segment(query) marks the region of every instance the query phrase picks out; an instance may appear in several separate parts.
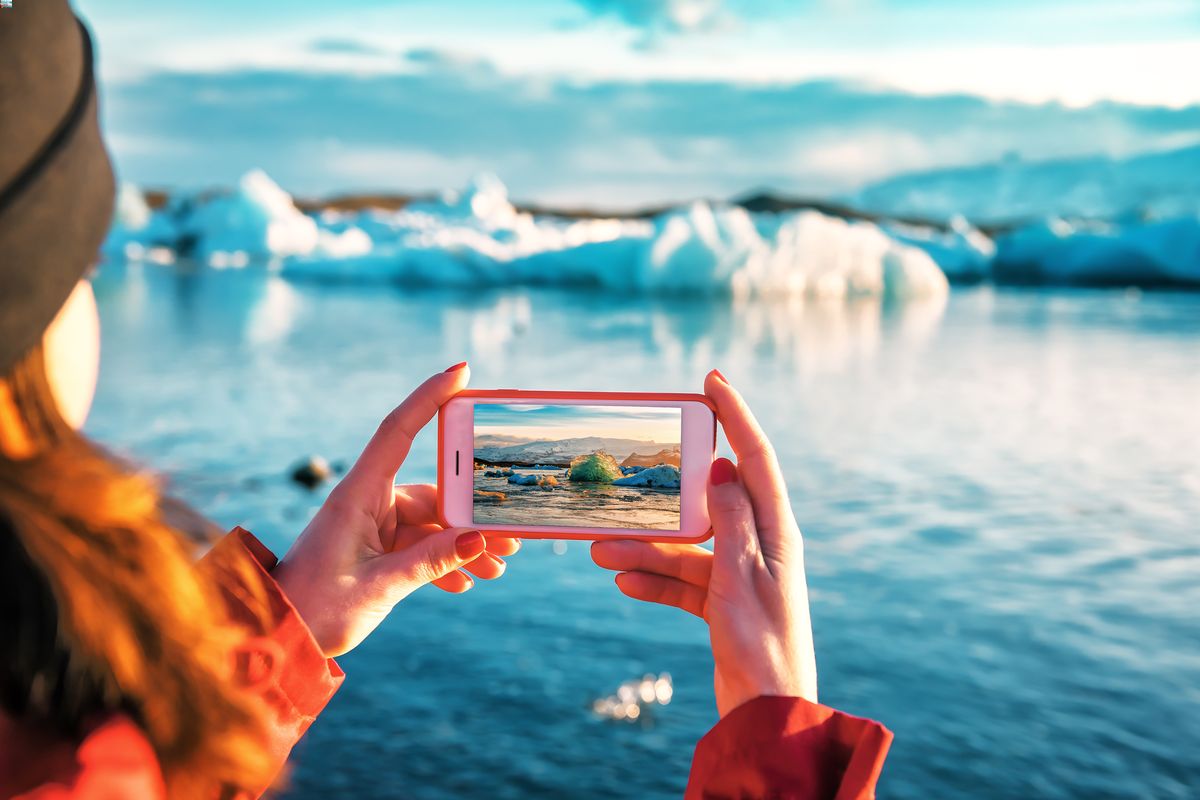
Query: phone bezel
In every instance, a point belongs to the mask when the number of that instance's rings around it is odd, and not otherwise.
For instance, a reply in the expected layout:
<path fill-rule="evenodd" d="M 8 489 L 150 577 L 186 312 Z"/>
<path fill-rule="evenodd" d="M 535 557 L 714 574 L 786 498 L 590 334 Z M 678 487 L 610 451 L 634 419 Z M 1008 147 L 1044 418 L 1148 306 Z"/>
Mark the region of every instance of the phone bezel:
<path fill-rule="evenodd" d="M 516 390 L 467 390 L 455 396 L 440 409 L 438 423 L 438 515 L 443 525 L 450 527 L 472 527 L 487 535 L 519 535 L 524 538 L 591 540 L 612 539 L 631 539 L 696 543 L 706 541 L 712 534 L 706 503 L 706 491 L 709 468 L 715 455 L 716 437 L 716 418 L 714 405 L 704 395 L 684 393 L 577 392 Z M 681 408 L 681 454 L 680 531 L 573 527 L 491 525 L 485 528 L 473 522 L 473 486 L 474 478 L 473 407 L 480 402 L 546 403 L 588 405 L 643 405 L 677 407 Z M 463 451 L 469 454 L 471 471 L 462 468 Z M 457 455 L 459 468 L 454 468 Z"/>

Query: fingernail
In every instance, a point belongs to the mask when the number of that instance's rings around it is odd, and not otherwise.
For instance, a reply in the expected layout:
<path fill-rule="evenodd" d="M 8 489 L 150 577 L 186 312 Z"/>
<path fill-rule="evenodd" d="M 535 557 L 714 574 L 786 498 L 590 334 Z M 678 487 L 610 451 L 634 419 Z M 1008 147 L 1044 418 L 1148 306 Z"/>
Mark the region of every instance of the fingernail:
<path fill-rule="evenodd" d="M 455 541 L 455 550 L 458 557 L 464 560 L 472 559 L 478 556 L 485 550 L 486 542 L 483 536 L 477 531 L 469 531 L 458 536 Z"/>
<path fill-rule="evenodd" d="M 460 370 L 467 366 L 468 361 L 462 361 L 446 369 L 445 372 L 455 372 Z"/>
<path fill-rule="evenodd" d="M 724 458 L 718 458 L 712 464 L 710 470 L 710 480 L 713 485 L 719 485 L 731 482 L 737 478 L 735 465 L 728 459 Z"/>
<path fill-rule="evenodd" d="M 721 372 L 717 369 L 713 369 L 710 374 L 726 384 L 729 384 L 729 382 Z"/>

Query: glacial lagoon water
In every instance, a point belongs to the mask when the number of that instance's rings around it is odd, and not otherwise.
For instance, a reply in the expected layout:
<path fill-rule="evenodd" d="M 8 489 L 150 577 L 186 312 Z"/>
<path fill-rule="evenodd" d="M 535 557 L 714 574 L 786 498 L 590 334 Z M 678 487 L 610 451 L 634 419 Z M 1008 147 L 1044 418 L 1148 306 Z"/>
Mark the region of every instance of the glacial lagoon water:
<path fill-rule="evenodd" d="M 475 387 L 692 391 L 715 365 L 744 391 L 778 448 L 805 539 L 823 701 L 883 721 L 897 733 L 879 792 L 885 798 L 1191 798 L 1200 789 L 1200 295 L 960 289 L 943 305 L 820 304 L 638 299 L 609 294 L 525 291 L 459 292 L 287 282 L 260 269 L 220 270 L 107 265 L 96 279 L 105 332 L 101 385 L 88 430 L 102 441 L 164 472 L 177 492 L 223 525 L 244 524 L 281 553 L 323 499 L 287 481 L 288 466 L 308 453 L 349 461 L 385 413 L 428 373 L 470 358 Z M 716 721 L 705 627 L 682 612 L 638 605 L 620 595 L 580 544 L 527 541 L 502 580 L 454 597 L 426 588 L 405 601 L 370 641 L 341 660 L 348 680 L 295 754 L 288 798 L 593 797 L 667 798 L 681 795 L 695 741 Z M 672 703 L 652 708 L 634 724 L 599 719 L 590 705 L 629 679 L 666 671 L 675 678 Z M 435 431 L 421 436 L 400 478 L 433 479 Z"/>

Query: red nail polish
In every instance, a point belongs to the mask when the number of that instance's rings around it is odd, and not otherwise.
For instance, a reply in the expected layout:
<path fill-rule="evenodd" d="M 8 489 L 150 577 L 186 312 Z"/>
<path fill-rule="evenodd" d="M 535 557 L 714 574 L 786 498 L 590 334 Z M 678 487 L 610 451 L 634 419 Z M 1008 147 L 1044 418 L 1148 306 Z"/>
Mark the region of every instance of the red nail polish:
<path fill-rule="evenodd" d="M 710 480 L 713 485 L 720 485 L 734 481 L 737 477 L 736 467 L 729 459 L 723 458 L 718 458 L 712 464 L 710 470 Z"/>
<path fill-rule="evenodd" d="M 454 372 L 460 370 L 466 366 L 467 366 L 468 361 L 463 361 L 452 366 L 446 369 L 445 372 Z"/>
<path fill-rule="evenodd" d="M 456 553 L 460 559 L 467 560 L 472 559 L 478 556 L 485 550 L 486 542 L 483 536 L 477 531 L 469 531 L 458 536 L 455 541 L 455 547 Z"/>
<path fill-rule="evenodd" d="M 729 384 L 729 382 L 721 372 L 717 369 L 713 369 L 710 374 L 712 375 L 724 383 Z"/>

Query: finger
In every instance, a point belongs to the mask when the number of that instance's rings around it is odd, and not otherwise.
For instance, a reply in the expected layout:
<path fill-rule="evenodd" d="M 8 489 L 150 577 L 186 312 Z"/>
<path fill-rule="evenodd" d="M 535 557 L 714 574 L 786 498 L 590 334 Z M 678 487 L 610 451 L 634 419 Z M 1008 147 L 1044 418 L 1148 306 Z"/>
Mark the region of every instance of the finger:
<path fill-rule="evenodd" d="M 616 583 L 622 593 L 634 599 L 677 607 L 703 619 L 707 594 L 706 590 L 684 581 L 655 574 L 638 572 L 622 572 L 615 576 Z"/>
<path fill-rule="evenodd" d="M 394 486 L 394 499 L 398 524 L 419 524 L 434 523 L 438 522 L 437 507 L 437 492 L 436 487 L 430 484 L 410 484 Z"/>
<path fill-rule="evenodd" d="M 465 565 L 464 569 L 476 577 L 485 580 L 492 580 L 500 577 L 504 573 L 506 566 L 504 560 L 486 551 L 478 557 Z"/>
<path fill-rule="evenodd" d="M 655 543 L 633 540 L 606 540 L 594 542 L 591 547 L 592 560 L 600 567 L 621 572 L 633 571 L 658 574 L 667 577 L 677 578 L 687 583 L 704 588 L 708 586 L 712 565 L 713 552 L 692 544 Z"/>
<path fill-rule="evenodd" d="M 511 556 L 520 550 L 522 542 L 518 539 L 509 537 L 487 537 L 487 551 L 493 555 L 502 556 Z"/>
<path fill-rule="evenodd" d="M 340 486 L 343 491 L 353 493 L 359 490 L 377 491 L 378 481 L 393 482 L 396 473 L 404 461 L 418 432 L 432 419 L 442 405 L 465 387 L 469 378 L 469 369 L 464 365 L 430 377 L 423 383 L 402 403 L 387 415 Z"/>
<path fill-rule="evenodd" d="M 459 528 L 449 528 L 425 536 L 408 547 L 385 554 L 375 560 L 377 577 L 393 586 L 393 593 L 402 597 L 419 586 L 439 579 L 463 567 L 484 553 L 486 541 L 479 531 Z"/>
<path fill-rule="evenodd" d="M 400 551 L 414 546 L 430 535 L 439 533 L 445 529 L 442 525 L 434 523 L 427 523 L 422 525 L 406 525 L 397 528 L 392 544 L 387 549 L 391 551 Z"/>
<path fill-rule="evenodd" d="M 705 393 L 717 407 L 717 414 L 727 438 L 738 460 L 738 464 L 750 485 L 761 484 L 785 496 L 786 487 L 772 446 L 742 396 L 714 369 L 705 379 Z"/>
<path fill-rule="evenodd" d="M 461 571 L 453 571 L 442 577 L 430 582 L 435 586 L 442 590 L 452 594 L 463 593 L 473 587 L 474 583 L 470 577 Z"/>
<path fill-rule="evenodd" d="M 770 538 L 787 527 L 786 515 L 791 515 L 786 486 L 774 450 L 743 398 L 715 369 L 705 379 L 705 393 L 717 407 L 717 413 L 727 438 L 737 458 L 739 473 L 750 496 L 756 515 L 759 533 Z"/>
<path fill-rule="evenodd" d="M 406 484 L 394 486 L 394 492 L 398 524 L 424 526 L 437 523 L 437 487 L 432 484 Z M 519 551 L 521 546 L 520 540 L 512 537 L 487 537 L 487 551 L 495 555 L 510 556 Z"/>
<path fill-rule="evenodd" d="M 445 529 L 440 523 L 425 523 L 417 525 L 404 525 L 396 527 L 392 540 L 383 542 L 385 549 L 393 551 L 405 549 L 412 546 L 429 535 L 438 533 Z M 486 549 L 489 554 L 497 556 L 511 556 L 518 552 L 521 547 L 520 540 L 507 537 L 485 537 Z"/>
<path fill-rule="evenodd" d="M 707 491 L 707 504 L 714 535 L 714 556 L 715 568 L 727 570 L 729 575 L 747 575 L 752 567 L 763 563 L 758 532 L 755 523 L 755 513 L 750 497 L 739 478 L 738 470 L 732 462 L 724 458 L 719 458 L 712 464 Z"/>

